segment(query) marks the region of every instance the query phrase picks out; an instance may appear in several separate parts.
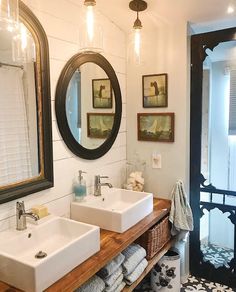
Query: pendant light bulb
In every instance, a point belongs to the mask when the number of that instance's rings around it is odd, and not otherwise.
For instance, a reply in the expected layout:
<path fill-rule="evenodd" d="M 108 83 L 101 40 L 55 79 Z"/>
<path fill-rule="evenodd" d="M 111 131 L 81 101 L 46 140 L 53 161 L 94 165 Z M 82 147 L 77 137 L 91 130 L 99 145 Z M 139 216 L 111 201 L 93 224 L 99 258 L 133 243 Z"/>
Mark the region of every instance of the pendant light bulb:
<path fill-rule="evenodd" d="M 96 1 L 94 0 L 85 0 L 84 3 L 84 4 L 86 7 L 86 24 L 88 37 L 90 42 L 92 42 L 94 37 L 94 6 L 96 5 Z"/>
<path fill-rule="evenodd" d="M 94 37 L 94 15 L 93 6 L 87 6 L 86 19 L 87 32 L 88 36 L 90 42 L 92 42 L 92 41 Z"/>
<path fill-rule="evenodd" d="M 80 37 L 80 50 L 83 51 L 88 51 L 90 50 L 100 52 L 103 50 L 103 37 L 101 29 L 98 23 L 97 22 L 97 16 L 94 8 L 96 4 L 96 0 L 85 0 L 84 3 L 85 9 L 84 13 L 85 17 L 85 20 L 84 25 L 81 26 Z"/>
<path fill-rule="evenodd" d="M 133 52 L 132 54 L 134 58 L 134 62 L 136 65 L 140 65 L 141 63 L 141 36 L 142 24 L 139 18 L 139 12 L 143 11 L 147 9 L 147 3 L 143 0 L 132 0 L 129 4 L 129 8 L 137 13 L 137 16 L 135 21 L 133 25 L 133 41 L 132 39 L 133 45 Z"/>
<path fill-rule="evenodd" d="M 141 40 L 141 30 L 139 29 L 135 29 L 134 36 L 134 47 L 135 53 L 137 57 L 140 57 Z"/>
<path fill-rule="evenodd" d="M 18 0 L 0 0 L 0 21 L 2 22 L 6 22 L 11 24 L 18 25 L 19 13 L 19 5 Z"/>
<path fill-rule="evenodd" d="M 134 46 L 135 54 L 138 59 L 140 58 L 141 41 L 141 34 L 142 24 L 139 18 L 138 13 L 137 11 L 137 19 L 135 20 L 133 28 L 134 28 Z"/>

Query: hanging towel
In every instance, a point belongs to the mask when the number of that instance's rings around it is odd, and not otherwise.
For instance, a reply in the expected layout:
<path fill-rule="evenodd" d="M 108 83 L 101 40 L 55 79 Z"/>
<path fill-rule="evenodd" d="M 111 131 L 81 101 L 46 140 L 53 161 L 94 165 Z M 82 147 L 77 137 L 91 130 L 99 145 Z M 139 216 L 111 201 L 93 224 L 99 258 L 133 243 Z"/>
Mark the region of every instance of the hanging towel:
<path fill-rule="evenodd" d="M 119 254 L 97 273 L 98 276 L 102 278 L 105 278 L 113 274 L 119 267 L 123 262 L 125 258 L 125 257 L 122 253 Z"/>
<path fill-rule="evenodd" d="M 126 248 L 122 253 L 125 257 L 125 259 L 122 265 L 123 267 L 123 271 L 124 275 L 127 275 L 134 271 L 134 270 L 139 263 L 144 259 L 146 255 L 146 251 L 144 248 L 137 244 L 132 244 Z"/>
<path fill-rule="evenodd" d="M 171 208 L 169 218 L 169 220 L 172 224 L 171 234 L 175 236 L 177 234 L 183 238 L 186 234 L 188 231 L 192 231 L 193 229 L 193 220 L 192 211 L 187 199 L 184 189 L 183 182 L 180 180 L 178 180 L 175 186 L 172 191 L 172 197 Z"/>
<path fill-rule="evenodd" d="M 122 273 L 123 271 L 121 265 L 113 274 L 108 277 L 104 278 L 103 277 L 103 281 L 105 282 L 106 287 L 111 287 Z"/>
<path fill-rule="evenodd" d="M 147 266 L 148 264 L 148 262 L 145 257 L 138 265 L 133 272 L 126 276 L 125 277 L 125 282 L 129 285 L 130 285 L 138 279 L 143 272 Z"/>
<path fill-rule="evenodd" d="M 101 278 L 96 275 L 95 275 L 91 278 L 84 284 L 79 288 L 74 291 L 77 292 L 100 292 L 104 291 L 105 287 L 105 283 L 104 282 Z"/>
<path fill-rule="evenodd" d="M 120 274 L 120 275 L 116 280 L 111 287 L 106 287 L 104 291 L 109 292 L 116 292 L 118 287 L 119 287 L 123 280 L 123 276 L 124 278 L 123 274 Z"/>

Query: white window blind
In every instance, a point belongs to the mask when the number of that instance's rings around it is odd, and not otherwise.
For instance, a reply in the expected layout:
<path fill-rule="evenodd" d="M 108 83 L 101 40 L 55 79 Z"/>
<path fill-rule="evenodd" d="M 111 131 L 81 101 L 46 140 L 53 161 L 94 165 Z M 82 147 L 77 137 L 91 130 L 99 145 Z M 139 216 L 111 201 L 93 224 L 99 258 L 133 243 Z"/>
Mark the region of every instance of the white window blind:
<path fill-rule="evenodd" d="M 229 112 L 229 135 L 236 135 L 236 70 L 234 69 L 230 71 L 230 95 Z"/>

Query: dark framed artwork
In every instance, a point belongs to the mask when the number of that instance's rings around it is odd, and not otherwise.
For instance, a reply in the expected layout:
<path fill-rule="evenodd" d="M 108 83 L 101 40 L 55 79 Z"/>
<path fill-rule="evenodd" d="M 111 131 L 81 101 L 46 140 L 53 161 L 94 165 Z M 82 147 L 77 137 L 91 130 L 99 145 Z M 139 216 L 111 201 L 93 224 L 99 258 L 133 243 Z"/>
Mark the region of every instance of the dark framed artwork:
<path fill-rule="evenodd" d="M 137 116 L 137 122 L 138 140 L 143 141 L 169 142 L 174 142 L 174 113 L 138 113 Z"/>
<path fill-rule="evenodd" d="M 93 79 L 92 82 L 93 103 L 93 108 L 112 108 L 112 90 L 111 83 L 109 78 L 105 78 L 107 79 Z"/>
<path fill-rule="evenodd" d="M 142 78 L 143 101 L 143 107 L 146 108 L 167 107 L 168 105 L 168 80 L 167 75 L 168 74 L 164 73 L 163 74 L 143 75 Z"/>
<path fill-rule="evenodd" d="M 103 139 L 108 137 L 111 133 L 114 121 L 114 114 L 112 113 L 87 113 L 87 136 L 91 138 L 99 138 Z"/>

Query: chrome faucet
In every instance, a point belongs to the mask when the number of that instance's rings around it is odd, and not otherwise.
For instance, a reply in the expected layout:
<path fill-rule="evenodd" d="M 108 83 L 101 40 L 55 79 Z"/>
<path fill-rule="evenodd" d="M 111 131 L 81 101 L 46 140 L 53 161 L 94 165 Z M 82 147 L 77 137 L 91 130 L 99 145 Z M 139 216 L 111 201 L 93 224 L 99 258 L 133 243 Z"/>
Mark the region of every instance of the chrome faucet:
<path fill-rule="evenodd" d="M 101 183 L 101 178 L 108 178 L 108 176 L 103 176 L 97 175 L 95 176 L 94 189 L 94 196 L 101 196 L 101 186 L 109 186 L 107 187 L 111 188 L 113 187 L 111 183 Z"/>
<path fill-rule="evenodd" d="M 26 217 L 29 217 L 35 220 L 35 221 L 39 220 L 39 216 L 38 215 L 31 212 L 27 213 L 25 212 L 25 208 L 23 200 L 22 202 L 17 202 L 16 205 L 16 229 L 20 231 L 25 230 L 27 228 L 26 221 Z"/>

